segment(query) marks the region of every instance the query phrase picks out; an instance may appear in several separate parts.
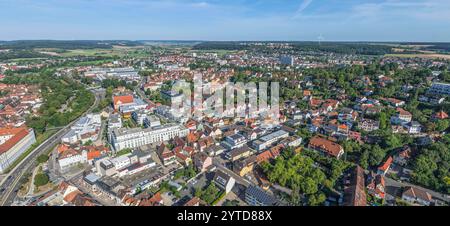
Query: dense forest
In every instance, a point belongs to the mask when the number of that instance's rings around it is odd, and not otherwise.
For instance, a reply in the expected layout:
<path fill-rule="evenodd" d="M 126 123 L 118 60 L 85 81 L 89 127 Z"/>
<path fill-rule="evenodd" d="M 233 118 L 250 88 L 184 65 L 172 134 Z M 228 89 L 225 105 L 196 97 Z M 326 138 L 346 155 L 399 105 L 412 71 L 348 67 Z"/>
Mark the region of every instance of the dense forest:
<path fill-rule="evenodd" d="M 11 51 L 6 51 L 0 52 L 0 60 L 5 60 L 23 58 L 38 58 L 49 57 L 49 55 L 48 55 L 31 50 L 9 50 Z"/>
<path fill-rule="evenodd" d="M 373 55 L 382 55 L 392 53 L 392 47 L 386 45 L 366 43 L 357 43 L 335 42 L 290 42 L 290 43 L 294 50 L 301 51 L 317 51 L 331 53 L 350 54 Z M 267 48 L 263 45 L 253 45 L 249 42 L 203 42 L 192 47 L 196 50 L 249 50 L 262 49 Z"/>

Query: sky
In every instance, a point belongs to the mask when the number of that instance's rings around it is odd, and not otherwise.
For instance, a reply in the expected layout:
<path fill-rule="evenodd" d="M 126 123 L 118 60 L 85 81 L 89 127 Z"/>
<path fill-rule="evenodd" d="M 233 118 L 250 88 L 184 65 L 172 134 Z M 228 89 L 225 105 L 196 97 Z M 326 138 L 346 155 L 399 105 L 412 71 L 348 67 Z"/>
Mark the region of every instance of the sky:
<path fill-rule="evenodd" d="M 198 40 L 224 41 L 229 40 L 240 41 L 244 40 L 263 41 L 315 41 L 319 39 L 326 41 L 411 41 L 450 42 L 450 0 L 244 0 L 0 0 L 0 40 L 23 40 L 46 39 L 69 40 Z"/>

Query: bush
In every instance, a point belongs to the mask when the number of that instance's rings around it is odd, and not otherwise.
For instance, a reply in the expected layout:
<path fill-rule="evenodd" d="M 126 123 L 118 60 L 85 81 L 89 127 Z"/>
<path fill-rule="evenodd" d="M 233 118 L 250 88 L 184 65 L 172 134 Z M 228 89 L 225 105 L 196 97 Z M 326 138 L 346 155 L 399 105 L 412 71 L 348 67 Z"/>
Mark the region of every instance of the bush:
<path fill-rule="evenodd" d="M 41 155 L 39 156 L 38 156 L 37 160 L 39 164 L 47 162 L 49 158 L 47 155 Z"/>
<path fill-rule="evenodd" d="M 41 173 L 36 175 L 34 181 L 34 185 L 39 187 L 40 186 L 46 185 L 49 181 L 49 178 L 47 174 Z"/>

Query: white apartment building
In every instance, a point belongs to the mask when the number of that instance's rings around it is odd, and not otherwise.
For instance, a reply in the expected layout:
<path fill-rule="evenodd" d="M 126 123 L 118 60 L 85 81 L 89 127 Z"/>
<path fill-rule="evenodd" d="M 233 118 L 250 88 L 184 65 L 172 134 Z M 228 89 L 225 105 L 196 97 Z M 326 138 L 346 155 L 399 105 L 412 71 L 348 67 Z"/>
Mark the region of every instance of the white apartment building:
<path fill-rule="evenodd" d="M 89 114 L 81 118 L 72 126 L 70 131 L 65 135 L 61 138 L 61 142 L 73 144 L 76 143 L 80 141 L 85 142 L 89 140 L 95 141 L 98 137 L 98 133 L 100 129 L 101 125 L 101 118 L 100 114 Z"/>
<path fill-rule="evenodd" d="M 36 142 L 34 131 L 33 129 L 23 128 L 16 128 L 12 129 L 0 129 L 0 173 L 2 173 L 12 164 L 27 150 Z"/>
<path fill-rule="evenodd" d="M 87 152 L 85 151 L 80 152 L 82 153 L 74 153 L 63 157 L 58 159 L 58 164 L 61 170 L 61 171 L 65 171 L 67 169 L 80 163 L 85 163 L 88 161 L 87 158 Z"/>
<path fill-rule="evenodd" d="M 116 114 L 112 114 L 109 116 L 108 123 L 108 129 L 111 130 L 115 128 L 121 128 L 122 126 L 122 121 L 120 115 Z"/>
<path fill-rule="evenodd" d="M 264 136 L 253 142 L 253 146 L 256 150 L 260 151 L 265 149 L 269 147 L 274 143 L 284 138 L 287 138 L 289 135 L 289 133 L 283 130 L 279 130 Z"/>
<path fill-rule="evenodd" d="M 167 124 L 161 127 L 141 129 L 143 128 L 136 128 L 128 129 L 124 128 L 118 129 L 113 130 L 111 136 L 111 143 L 115 150 L 118 151 L 127 148 L 134 148 L 154 143 L 158 143 L 172 139 L 176 137 L 184 137 L 188 135 L 189 130 L 182 125 L 172 124 Z"/>

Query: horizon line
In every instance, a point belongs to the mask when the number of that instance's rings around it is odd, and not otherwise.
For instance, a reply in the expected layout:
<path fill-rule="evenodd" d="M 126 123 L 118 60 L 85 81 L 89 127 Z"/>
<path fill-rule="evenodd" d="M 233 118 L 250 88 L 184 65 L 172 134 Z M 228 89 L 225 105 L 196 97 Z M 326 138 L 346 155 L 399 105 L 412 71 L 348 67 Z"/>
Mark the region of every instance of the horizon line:
<path fill-rule="evenodd" d="M 146 41 L 161 42 L 319 42 L 318 40 L 212 40 L 190 39 L 12 39 L 10 40 L 0 40 L 0 42 L 6 42 L 29 41 L 127 41 L 142 42 Z M 363 40 L 321 40 L 320 42 L 323 43 L 331 42 L 344 43 L 358 42 L 361 43 L 450 43 L 450 39 L 449 41 L 408 41 L 404 40 L 390 41 Z"/>

